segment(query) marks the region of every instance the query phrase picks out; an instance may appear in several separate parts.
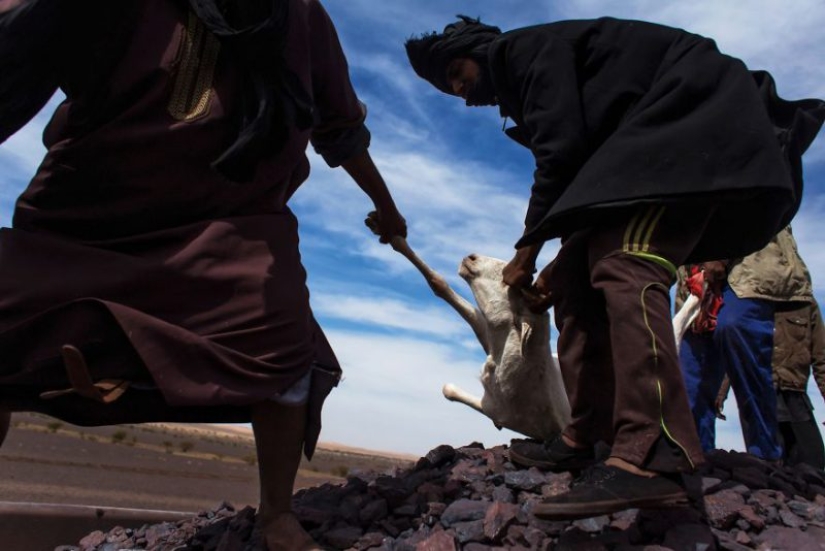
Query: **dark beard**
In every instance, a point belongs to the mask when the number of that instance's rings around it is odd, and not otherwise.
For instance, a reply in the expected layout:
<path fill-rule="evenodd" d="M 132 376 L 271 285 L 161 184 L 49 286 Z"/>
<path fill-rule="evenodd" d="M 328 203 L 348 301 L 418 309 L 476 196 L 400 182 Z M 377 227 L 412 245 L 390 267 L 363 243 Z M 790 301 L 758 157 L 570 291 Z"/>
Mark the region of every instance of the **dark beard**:
<path fill-rule="evenodd" d="M 478 79 L 474 84 L 472 88 L 467 94 L 466 103 L 467 106 L 493 106 L 498 104 L 495 90 L 490 73 L 486 63 L 480 63 L 481 70 Z"/>

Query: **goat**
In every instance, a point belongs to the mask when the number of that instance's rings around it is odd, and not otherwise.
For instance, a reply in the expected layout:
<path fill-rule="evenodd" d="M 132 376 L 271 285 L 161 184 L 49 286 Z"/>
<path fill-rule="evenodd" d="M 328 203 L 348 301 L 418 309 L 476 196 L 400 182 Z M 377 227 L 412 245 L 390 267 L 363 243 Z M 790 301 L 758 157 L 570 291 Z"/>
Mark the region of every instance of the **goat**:
<path fill-rule="evenodd" d="M 472 305 L 453 290 L 441 276 L 426 265 L 410 248 L 405 239 L 397 236 L 390 241 L 392 248 L 407 257 L 422 274 L 435 294 L 453 307 L 472 329 L 483 349 L 488 355 L 480 373 L 484 394 L 479 398 L 451 384 L 444 385 L 442 392 L 447 399 L 463 403 L 489 417 L 497 428 L 506 428 L 533 438 L 548 439 L 562 430 L 570 421 L 570 408 L 559 368 L 550 351 L 549 331 L 550 322 L 548 313 L 535 314 L 528 309 L 520 292 L 505 285 L 502 280 L 503 260 L 473 254 L 463 258 L 458 273 L 470 286 L 478 308 Z"/>
<path fill-rule="evenodd" d="M 450 383 L 444 385 L 442 391 L 446 399 L 462 403 L 489 417 L 497 428 L 506 428 L 535 439 L 548 440 L 559 433 L 570 422 L 570 407 L 558 364 L 550 350 L 550 321 L 548 312 L 537 314 L 528 309 L 522 294 L 503 283 L 502 274 L 505 261 L 472 253 L 461 261 L 458 273 L 469 284 L 478 308 L 472 305 L 453 290 L 442 276 L 431 269 L 413 252 L 403 237 L 395 236 L 390 242 L 393 249 L 405 256 L 422 274 L 436 296 L 449 303 L 471 327 L 487 356 L 480 377 L 485 394 L 479 398 Z M 674 334 L 677 345 L 699 311 L 699 299 L 691 294 L 674 319 Z"/>

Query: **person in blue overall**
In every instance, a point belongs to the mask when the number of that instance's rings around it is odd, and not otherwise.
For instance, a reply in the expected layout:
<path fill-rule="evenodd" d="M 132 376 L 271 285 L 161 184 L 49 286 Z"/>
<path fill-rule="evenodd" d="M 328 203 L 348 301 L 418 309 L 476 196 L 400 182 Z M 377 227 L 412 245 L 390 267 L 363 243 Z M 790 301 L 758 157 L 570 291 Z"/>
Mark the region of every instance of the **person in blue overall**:
<path fill-rule="evenodd" d="M 777 308 L 788 303 L 813 301 L 813 295 L 807 267 L 799 255 L 791 230 L 787 227 L 779 232 L 766 247 L 741 259 L 709 262 L 701 264 L 710 287 L 718 283 L 722 301 L 713 331 L 687 331 L 680 348 L 680 361 L 686 384 L 688 398 L 703 449 L 707 451 L 716 448 L 716 400 L 719 389 L 726 373 L 736 396 L 746 452 L 769 461 L 781 460 L 783 454 L 778 429 L 776 393 L 773 384 L 772 360 L 774 344 L 774 318 Z"/>

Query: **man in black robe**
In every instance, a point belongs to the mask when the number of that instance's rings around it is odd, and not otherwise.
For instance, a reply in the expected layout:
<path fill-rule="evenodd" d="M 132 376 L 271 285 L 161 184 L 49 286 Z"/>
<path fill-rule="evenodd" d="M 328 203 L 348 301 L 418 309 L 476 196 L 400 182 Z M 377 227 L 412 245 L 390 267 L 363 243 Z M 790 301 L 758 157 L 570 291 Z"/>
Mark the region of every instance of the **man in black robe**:
<path fill-rule="evenodd" d="M 778 98 L 770 74 L 748 71 L 742 62 L 720 53 L 712 40 L 681 30 L 649 23 L 611 19 L 560 22 L 504 32 L 462 15 L 441 34 L 433 33 L 406 41 L 407 54 L 416 73 L 445 93 L 462 97 L 468 105 L 493 105 L 517 124 L 505 133 L 532 151 L 537 165 L 522 238 L 516 244 L 516 254 L 503 272 L 506 285 L 529 288 L 542 242 L 559 236 L 563 244 L 555 260 L 538 275 L 533 287 L 542 298 L 533 305 L 538 309 L 554 306 L 560 364 L 572 409 L 572 422 L 554 441 L 510 449 L 513 461 L 557 470 L 578 469 L 593 463 L 593 445 L 602 439 L 612 446 L 609 459 L 591 467 L 569 493 L 546 500 L 533 511 L 543 519 L 587 517 L 632 507 L 669 506 L 686 500 L 678 475 L 704 461 L 680 374 L 671 323 L 669 290 L 675 280 L 676 265 L 742 256 L 760 248 L 797 212 L 802 193 L 801 154 L 813 140 L 825 117 L 825 105 L 819 100 L 788 102 Z"/>

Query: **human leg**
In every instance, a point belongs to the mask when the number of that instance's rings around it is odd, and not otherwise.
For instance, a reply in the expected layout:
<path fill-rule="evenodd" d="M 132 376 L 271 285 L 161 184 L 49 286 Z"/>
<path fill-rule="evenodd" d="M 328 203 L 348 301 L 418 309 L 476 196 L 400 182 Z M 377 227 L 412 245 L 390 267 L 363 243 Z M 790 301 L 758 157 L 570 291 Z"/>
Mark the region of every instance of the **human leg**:
<path fill-rule="evenodd" d="M 703 231 L 707 218 L 690 213 L 676 212 L 666 216 L 663 208 L 649 208 L 641 211 L 628 222 L 594 231 L 589 243 L 590 282 L 593 288 L 603 293 L 609 328 L 614 375 L 613 446 L 608 460 L 595 466 L 566 494 L 546 499 L 534 509 L 536 516 L 550 520 L 606 514 L 631 507 L 667 507 L 686 503 L 687 496 L 683 487 L 666 474 L 686 471 L 703 461 L 701 447 L 692 418 L 677 355 L 671 320 L 669 288 L 675 280 L 675 266 L 684 262 Z"/>
<path fill-rule="evenodd" d="M 592 274 L 594 287 L 604 290 L 610 324 L 615 375 L 614 443 L 611 456 L 640 468 L 666 472 L 688 471 L 702 460 L 701 445 L 698 440 L 677 356 L 671 321 L 669 289 L 672 277 L 668 270 L 656 263 L 627 254 L 615 254 L 595 263 Z M 663 438 L 672 445 L 680 457 L 674 461 L 669 457 L 656 458 L 653 453 L 660 451 L 656 442 Z"/>
<path fill-rule="evenodd" d="M 291 510 L 291 497 L 304 442 L 307 414 L 307 404 L 295 406 L 285 405 L 272 401 L 257 403 L 252 408 L 252 427 L 255 438 L 260 480 L 260 504 L 258 512 L 258 522 L 266 541 L 269 551 L 302 551 L 320 548 L 304 530 Z"/>
<path fill-rule="evenodd" d="M 714 402 L 725 374 L 720 367 L 711 334 L 695 334 L 689 331 L 683 338 L 679 352 L 679 359 L 685 383 L 689 405 L 692 413 L 703 451 L 708 451 L 715 448 L 715 427 L 716 419 Z"/>
<path fill-rule="evenodd" d="M 571 421 L 562 434 L 546 442 L 513 441 L 509 453 L 511 461 L 525 467 L 536 467 L 557 471 L 583 469 L 594 462 L 594 444 L 601 440 L 610 443 L 612 439 L 612 409 L 613 391 L 610 347 L 603 301 L 589 284 L 587 265 L 587 232 L 579 232 L 565 240 L 554 262 L 542 271 L 537 280 L 537 286 L 552 297 L 556 325 L 560 333 L 557 345 L 559 363 L 571 409 Z"/>
<path fill-rule="evenodd" d="M 728 374 L 737 403 L 746 449 L 749 453 L 766 460 L 779 460 L 782 456 L 782 450 L 778 440 L 778 427 L 776 394 L 773 386 L 772 366 L 774 316 L 774 305 L 768 301 L 756 299 L 740 299 L 729 286 L 725 286 L 723 293 L 723 304 L 717 319 L 717 326 L 713 334 L 714 342 L 719 353 L 720 364 Z"/>
<path fill-rule="evenodd" d="M 548 279 L 548 288 L 554 299 L 554 315 L 559 334 L 557 346 L 559 363 L 571 407 L 571 422 L 563 432 L 563 438 L 569 446 L 592 446 L 600 440 L 612 443 L 612 421 L 614 389 L 608 328 L 603 299 L 590 285 L 587 264 L 587 232 L 580 232 L 573 235 L 564 242 L 555 260 L 552 275 Z"/>
<path fill-rule="evenodd" d="M 802 390 L 777 389 L 777 410 L 780 444 L 783 450 L 783 461 L 785 465 L 793 466 L 803 463 L 821 470 L 825 469 L 825 448 L 818 424 L 813 414 L 813 407 L 806 391 Z"/>
<path fill-rule="evenodd" d="M 780 426 L 785 425 L 789 427 L 794 439 L 790 444 L 786 443 L 789 447 L 785 455 L 787 465 L 795 465 L 804 463 L 820 470 L 825 470 L 825 446 L 816 420 L 812 415 L 810 420 L 785 423 L 780 423 Z"/>
<path fill-rule="evenodd" d="M 678 359 L 673 331 L 669 289 L 675 281 L 676 266 L 684 263 L 701 237 L 713 211 L 694 212 L 690 209 L 652 205 L 639 208 L 624 220 L 594 230 L 587 246 L 591 285 L 603 294 L 609 326 L 615 384 L 614 409 L 614 438 L 612 457 L 638 467 L 663 472 L 689 470 L 703 460 L 700 443 L 696 432 Z"/>
<path fill-rule="evenodd" d="M 565 241 L 552 265 L 544 269 L 537 280 L 552 297 L 556 325 L 560 333 L 557 345 L 559 363 L 571 408 L 571 421 L 562 434 L 546 442 L 514 442 L 510 449 L 510 458 L 514 463 L 527 467 L 537 467 L 550 470 L 579 470 L 592 464 L 594 460 L 594 444 L 600 440 L 610 443 L 612 439 L 612 409 L 613 391 L 610 346 L 602 298 L 589 286 L 587 266 L 586 232 L 572 235 Z"/>

